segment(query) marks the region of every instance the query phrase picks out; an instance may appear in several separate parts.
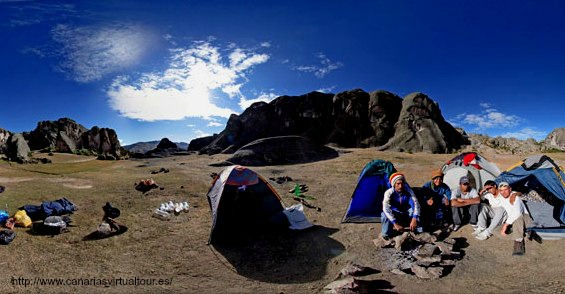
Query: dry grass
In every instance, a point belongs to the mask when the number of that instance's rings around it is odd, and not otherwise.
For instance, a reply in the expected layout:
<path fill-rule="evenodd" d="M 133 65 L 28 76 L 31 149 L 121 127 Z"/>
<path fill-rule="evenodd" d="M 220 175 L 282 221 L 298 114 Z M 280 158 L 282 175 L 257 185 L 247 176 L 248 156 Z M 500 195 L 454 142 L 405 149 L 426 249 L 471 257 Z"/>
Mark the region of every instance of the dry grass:
<path fill-rule="evenodd" d="M 207 164 L 224 160 L 226 155 L 204 156 L 193 155 L 163 159 L 116 161 L 85 160 L 89 157 L 58 154 L 52 157 L 53 165 L 10 165 L 4 162 L 0 163 L 0 184 L 7 188 L 0 196 L 0 207 L 7 205 L 12 214 L 18 206 L 66 197 L 80 208 L 72 217 L 74 226 L 66 233 L 52 237 L 31 235 L 24 228 L 17 228 L 17 237 L 10 245 L 1 247 L 3 254 L 2 267 L 5 273 L 0 284 L 0 291 L 4 293 L 29 291 L 54 292 L 167 292 L 194 293 L 198 292 L 225 293 L 255 292 L 264 293 L 302 293 L 319 291 L 334 278 L 338 271 L 351 261 L 383 270 L 371 241 L 378 233 L 380 224 L 340 224 L 360 171 L 369 160 L 382 159 L 392 161 L 397 169 L 405 173 L 411 186 L 423 185 L 432 170 L 437 168 L 454 155 L 412 154 L 376 151 L 368 149 L 352 149 L 339 157 L 328 161 L 288 166 L 273 166 L 252 168 L 266 178 L 284 175 L 310 187 L 308 194 L 318 198 L 310 202 L 322 208 L 321 212 L 306 208 L 308 219 L 318 225 L 319 229 L 282 236 L 276 248 L 257 246 L 238 252 L 228 249 L 214 249 L 207 245 L 211 217 L 206 195 L 211 180 L 208 174 L 222 170 Z M 471 239 L 470 229 L 465 227 L 456 235 L 469 238 L 465 257 L 449 275 L 437 281 L 429 282 L 382 272 L 376 277 L 390 283 L 393 292 L 474 292 L 477 286 L 487 292 L 531 291 L 540 293 L 563 290 L 565 271 L 561 265 L 563 260 L 562 241 L 527 244 L 527 255 L 520 258 L 510 257 L 511 243 L 495 239 L 482 242 Z M 154 286 L 34 286 L 26 288 L 12 285 L 11 277 L 36 278 L 113 278 L 172 279 L 172 285 Z M 130 228 L 125 234 L 98 241 L 82 241 L 83 237 L 95 230 L 102 217 L 102 207 L 107 200 L 121 209 L 122 215 L 118 220 Z M 191 202 L 192 210 L 186 214 L 181 214 L 170 221 L 162 221 L 151 217 L 152 210 L 167 200 Z M 153 190 L 144 195 L 134 189 L 135 183 L 151 176 L 164 190 Z M 492 154 L 484 155 L 504 169 L 519 160 L 522 156 Z M 295 203 L 288 191 L 293 183 L 274 184 L 287 207 Z M 565 164 L 565 153 L 552 153 L 551 157 L 561 165 Z M 168 167 L 171 172 L 151 175 L 150 171 Z"/>

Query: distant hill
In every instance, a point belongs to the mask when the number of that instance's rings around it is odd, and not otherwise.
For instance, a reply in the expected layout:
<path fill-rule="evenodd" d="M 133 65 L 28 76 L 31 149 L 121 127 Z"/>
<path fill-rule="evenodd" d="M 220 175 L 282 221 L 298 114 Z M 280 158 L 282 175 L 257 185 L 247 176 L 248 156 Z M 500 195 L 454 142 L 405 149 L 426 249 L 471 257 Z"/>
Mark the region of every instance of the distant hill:
<path fill-rule="evenodd" d="M 134 143 L 129 145 L 123 146 L 122 147 L 130 152 L 135 153 L 145 153 L 156 148 L 160 141 L 156 140 L 158 141 L 140 142 Z M 188 148 L 188 143 L 184 142 L 175 142 L 175 143 L 179 149 L 187 150 Z"/>

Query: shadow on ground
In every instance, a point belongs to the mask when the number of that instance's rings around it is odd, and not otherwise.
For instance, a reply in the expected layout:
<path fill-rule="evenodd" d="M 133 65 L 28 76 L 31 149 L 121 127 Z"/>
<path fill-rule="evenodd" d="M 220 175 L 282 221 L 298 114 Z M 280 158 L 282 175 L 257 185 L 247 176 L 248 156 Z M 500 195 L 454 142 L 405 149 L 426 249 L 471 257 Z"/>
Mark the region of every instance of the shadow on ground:
<path fill-rule="evenodd" d="M 339 229 L 315 226 L 302 231 L 286 231 L 276 234 L 257 236 L 237 243 L 213 245 L 214 249 L 225 258 L 238 274 L 254 280 L 266 282 L 288 284 L 309 282 L 319 280 L 325 276 L 328 262 L 331 258 L 339 255 L 345 251 L 345 247 L 339 242 L 329 237 Z"/>

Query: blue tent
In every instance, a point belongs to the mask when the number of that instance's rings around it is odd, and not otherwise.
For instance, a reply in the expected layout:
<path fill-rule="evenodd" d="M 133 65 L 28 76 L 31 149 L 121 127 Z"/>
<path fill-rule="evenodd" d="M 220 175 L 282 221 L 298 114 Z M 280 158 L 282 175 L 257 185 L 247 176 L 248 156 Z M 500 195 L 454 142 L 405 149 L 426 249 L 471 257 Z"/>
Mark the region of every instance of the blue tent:
<path fill-rule="evenodd" d="M 538 201 L 534 199 L 530 201 L 526 200 L 526 205 L 534 222 L 532 229 L 537 231 L 538 233 L 547 231 L 549 228 L 561 231 L 563 237 L 565 237 L 565 174 L 553 160 L 545 155 L 535 155 L 527 158 L 501 173 L 495 180 L 498 183 L 503 182 L 508 182 L 514 190 L 527 192 L 530 190 L 534 190 L 538 192 L 542 199 Z"/>
<path fill-rule="evenodd" d="M 358 183 L 354 191 L 347 211 L 341 223 L 359 223 L 380 222 L 382 207 L 383 196 L 385 191 L 390 188 L 389 176 L 396 171 L 392 163 L 382 160 L 374 160 L 366 164 L 358 179 Z"/>

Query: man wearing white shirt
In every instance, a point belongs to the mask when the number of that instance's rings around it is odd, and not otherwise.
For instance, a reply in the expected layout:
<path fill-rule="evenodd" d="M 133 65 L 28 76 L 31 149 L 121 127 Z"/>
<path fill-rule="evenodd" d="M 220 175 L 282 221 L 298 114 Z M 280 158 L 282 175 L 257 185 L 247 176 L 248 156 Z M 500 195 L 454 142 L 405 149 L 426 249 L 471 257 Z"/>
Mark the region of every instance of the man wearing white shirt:
<path fill-rule="evenodd" d="M 507 236 L 514 240 L 514 250 L 513 255 L 523 255 L 525 252 L 524 239 L 526 227 L 532 222 L 532 220 L 523 202 L 516 192 L 512 192 L 510 185 L 506 182 L 501 182 L 499 185 L 499 191 L 503 198 L 502 204 L 507 214 L 507 218 L 501 229 L 501 236 Z"/>
<path fill-rule="evenodd" d="M 474 233 L 473 233 L 478 240 L 485 240 L 492 236 L 494 229 L 505 221 L 506 217 L 506 212 L 502 204 L 504 198 L 499 193 L 497 184 L 491 180 L 485 182 L 484 188 L 479 193 L 482 197 L 484 199 L 488 200 L 488 204 L 483 204 L 478 219 L 477 228 Z"/>

